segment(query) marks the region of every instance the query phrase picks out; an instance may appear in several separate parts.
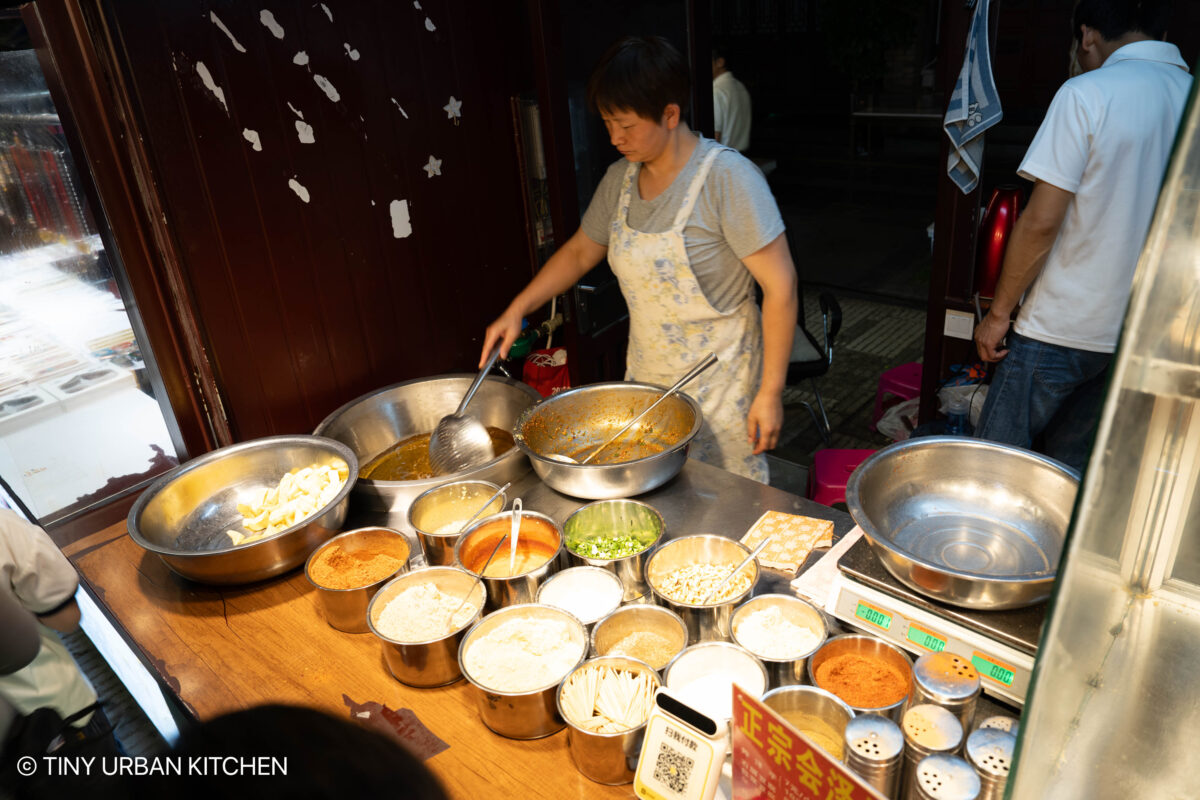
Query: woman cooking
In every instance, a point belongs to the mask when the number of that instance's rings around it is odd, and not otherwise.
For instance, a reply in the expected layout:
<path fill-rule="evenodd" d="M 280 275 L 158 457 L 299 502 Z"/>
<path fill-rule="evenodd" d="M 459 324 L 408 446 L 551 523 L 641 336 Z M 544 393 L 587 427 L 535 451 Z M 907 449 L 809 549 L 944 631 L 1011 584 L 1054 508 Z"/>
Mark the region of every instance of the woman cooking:
<path fill-rule="evenodd" d="M 741 154 L 694 133 L 683 119 L 691 92 L 686 60 L 670 43 L 659 37 L 625 37 L 612 46 L 601 59 L 588 82 L 588 101 L 601 115 L 613 144 L 624 158 L 608 168 L 575 234 L 561 247 L 485 333 L 484 357 L 499 343 L 504 356 L 519 333 L 522 318 L 566 290 L 605 257 L 617 277 L 631 316 L 626 379 L 669 386 L 709 350 L 720 360 L 688 389 L 702 406 L 705 427 L 692 443 L 692 457 L 765 483 L 768 477 L 764 451 L 777 445 L 783 414 L 781 398 L 797 315 L 796 277 L 778 208 L 761 172 Z M 755 281 L 763 292 L 761 319 L 754 292 Z"/>

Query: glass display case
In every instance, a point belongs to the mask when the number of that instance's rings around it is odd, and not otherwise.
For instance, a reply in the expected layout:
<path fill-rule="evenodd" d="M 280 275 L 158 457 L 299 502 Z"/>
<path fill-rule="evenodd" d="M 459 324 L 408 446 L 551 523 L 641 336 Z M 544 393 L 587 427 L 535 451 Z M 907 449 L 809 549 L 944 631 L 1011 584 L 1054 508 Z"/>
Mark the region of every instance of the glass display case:
<path fill-rule="evenodd" d="M 163 412 L 151 389 L 152 360 L 139 342 L 136 311 L 123 295 L 111 251 L 104 244 L 103 216 L 91 210 L 33 49 L 0 52 L 0 474 L 41 521 L 48 522 L 94 505 L 178 463 L 178 455 Z"/>
<path fill-rule="evenodd" d="M 1195 797 L 1198 785 L 1192 760 L 1200 721 L 1200 694 L 1193 676 L 1200 661 L 1200 302 L 1200 115 L 1194 88 L 1138 268 L 1096 442 L 1083 480 L 1047 629 L 1043 634 L 1009 794 L 1011 798 L 1074 797 Z"/>

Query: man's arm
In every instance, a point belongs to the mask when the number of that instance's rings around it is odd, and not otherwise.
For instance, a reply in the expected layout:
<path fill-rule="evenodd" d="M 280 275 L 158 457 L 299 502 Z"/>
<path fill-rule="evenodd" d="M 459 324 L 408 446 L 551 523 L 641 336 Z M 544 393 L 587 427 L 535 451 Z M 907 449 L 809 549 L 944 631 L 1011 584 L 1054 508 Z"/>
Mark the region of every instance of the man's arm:
<path fill-rule="evenodd" d="M 1011 316 L 1021 297 L 1043 268 L 1048 254 L 1057 238 L 1074 194 L 1043 181 L 1038 181 L 1024 210 L 1016 221 L 1007 249 L 994 297 L 988 313 L 975 329 L 974 337 L 980 358 L 986 362 L 997 362 L 1009 351 L 998 349 L 1009 329 Z"/>
<path fill-rule="evenodd" d="M 752 402 L 747 418 L 747 433 L 757 455 L 777 445 L 783 419 L 782 396 L 798 313 L 797 280 L 795 269 L 788 247 L 785 234 L 781 234 L 769 244 L 742 260 L 762 289 L 763 363 L 762 382 L 758 393 Z"/>

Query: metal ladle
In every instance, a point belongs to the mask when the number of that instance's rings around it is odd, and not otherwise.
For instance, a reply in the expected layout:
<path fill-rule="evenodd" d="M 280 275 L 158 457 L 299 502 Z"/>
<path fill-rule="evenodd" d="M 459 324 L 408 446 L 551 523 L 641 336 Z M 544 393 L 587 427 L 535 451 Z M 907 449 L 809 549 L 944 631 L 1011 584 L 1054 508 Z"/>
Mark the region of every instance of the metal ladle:
<path fill-rule="evenodd" d="M 441 419 L 430 437 L 429 450 L 431 466 L 436 474 L 441 475 L 454 473 L 469 469 L 492 459 L 495 455 L 491 439 L 484 424 L 477 418 L 466 414 L 466 409 L 487 374 L 493 367 L 499 355 L 499 346 L 493 351 L 464 396 L 456 412 Z"/>
<path fill-rule="evenodd" d="M 641 412 L 615 434 L 593 451 L 581 461 L 577 461 L 571 457 L 564 454 L 554 453 L 546 454 L 547 458 L 565 463 L 585 465 L 592 461 L 596 456 L 629 430 L 651 411 L 689 382 L 718 361 L 714 353 L 709 352 L 673 385 L 669 388 L 653 403 Z"/>
<path fill-rule="evenodd" d="M 768 536 L 752 550 L 750 554 L 725 578 L 712 590 L 705 597 L 699 605 L 707 605 L 713 598 L 718 596 L 741 570 L 748 564 L 757 557 L 772 539 L 774 536 Z"/>

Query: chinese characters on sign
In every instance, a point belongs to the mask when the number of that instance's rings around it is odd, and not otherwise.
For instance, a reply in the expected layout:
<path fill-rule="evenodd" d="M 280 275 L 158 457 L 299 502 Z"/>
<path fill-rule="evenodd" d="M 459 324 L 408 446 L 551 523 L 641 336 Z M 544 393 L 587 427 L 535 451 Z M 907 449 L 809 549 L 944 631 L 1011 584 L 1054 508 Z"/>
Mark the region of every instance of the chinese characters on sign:
<path fill-rule="evenodd" d="M 879 795 L 861 783 L 853 773 L 811 743 L 798 731 L 774 712 L 735 685 L 733 689 L 734 695 L 732 729 L 733 763 L 733 800 L 877 800 Z"/>

